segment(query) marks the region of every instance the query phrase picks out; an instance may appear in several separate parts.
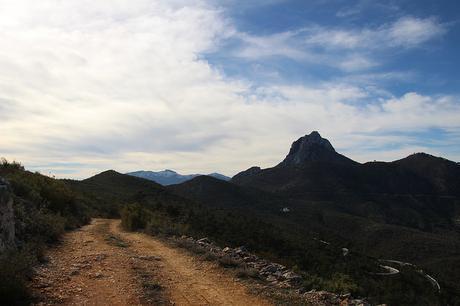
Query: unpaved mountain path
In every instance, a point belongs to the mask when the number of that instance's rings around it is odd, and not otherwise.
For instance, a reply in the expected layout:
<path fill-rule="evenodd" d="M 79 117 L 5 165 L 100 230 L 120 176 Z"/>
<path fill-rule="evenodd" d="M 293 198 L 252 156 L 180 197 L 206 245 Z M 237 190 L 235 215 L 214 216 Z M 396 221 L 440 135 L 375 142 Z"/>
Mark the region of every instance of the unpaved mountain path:
<path fill-rule="evenodd" d="M 43 299 L 36 304 L 49 305 L 61 304 L 66 305 L 272 305 L 269 301 L 249 293 L 246 287 L 221 268 L 211 263 L 200 260 L 182 250 L 172 247 L 153 237 L 138 233 L 123 232 L 120 228 L 120 220 L 94 219 L 91 224 L 65 235 L 62 244 L 50 250 L 47 255 L 49 262 L 39 268 L 31 284 L 33 291 Z"/>

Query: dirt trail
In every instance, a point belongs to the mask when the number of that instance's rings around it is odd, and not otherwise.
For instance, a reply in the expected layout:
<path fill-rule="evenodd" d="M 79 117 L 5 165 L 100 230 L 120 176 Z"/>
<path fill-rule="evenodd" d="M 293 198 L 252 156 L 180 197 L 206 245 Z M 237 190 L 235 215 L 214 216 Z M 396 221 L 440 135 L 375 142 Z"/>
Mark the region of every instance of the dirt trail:
<path fill-rule="evenodd" d="M 70 305 L 212 305 L 272 305 L 268 300 L 249 294 L 246 287 L 235 279 L 231 275 L 214 264 L 197 259 L 183 251 L 167 245 L 153 237 L 138 233 L 129 233 L 121 231 L 119 227 L 120 220 L 95 219 L 91 224 L 79 230 L 66 234 L 62 244 L 48 252 L 49 263 L 37 269 L 37 273 L 30 285 L 36 294 L 42 297 L 42 301 L 36 304 L 51 305 L 57 304 Z"/>
<path fill-rule="evenodd" d="M 189 255 L 180 250 L 168 246 L 161 242 L 143 234 L 135 233 L 118 232 L 118 222 L 112 222 L 111 227 L 112 232 L 117 232 L 125 240 L 132 242 L 135 250 L 142 254 L 154 254 L 161 257 L 164 264 L 164 268 L 161 272 L 162 278 L 170 289 L 171 298 L 179 305 L 271 305 L 268 302 L 260 298 L 248 295 L 246 288 L 242 284 L 231 277 L 227 273 L 223 273 L 222 269 L 208 262 L 204 262 Z"/>

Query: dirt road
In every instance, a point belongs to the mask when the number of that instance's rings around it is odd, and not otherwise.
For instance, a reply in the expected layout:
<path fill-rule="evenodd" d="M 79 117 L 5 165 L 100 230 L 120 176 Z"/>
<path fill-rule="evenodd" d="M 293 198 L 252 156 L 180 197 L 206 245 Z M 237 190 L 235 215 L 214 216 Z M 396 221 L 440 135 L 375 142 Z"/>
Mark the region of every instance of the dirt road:
<path fill-rule="evenodd" d="M 181 250 L 176 249 L 152 237 L 138 233 L 129 233 L 121 231 L 119 227 L 119 220 L 94 219 L 92 223 L 79 230 L 66 234 L 61 245 L 48 251 L 49 262 L 36 270 L 37 274 L 31 283 L 32 290 L 42 299 L 36 304 L 49 305 L 61 304 L 66 305 L 272 305 L 268 300 L 249 294 L 245 286 L 215 264 L 199 260 Z"/>

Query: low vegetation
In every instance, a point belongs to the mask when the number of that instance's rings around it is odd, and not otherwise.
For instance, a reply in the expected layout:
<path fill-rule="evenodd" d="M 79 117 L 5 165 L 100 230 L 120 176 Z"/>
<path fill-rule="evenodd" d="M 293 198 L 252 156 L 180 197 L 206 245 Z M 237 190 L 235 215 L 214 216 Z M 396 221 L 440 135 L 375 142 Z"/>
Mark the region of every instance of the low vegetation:
<path fill-rule="evenodd" d="M 27 172 L 19 163 L 6 161 L 2 159 L 0 163 L 0 176 L 6 178 L 9 182 L 13 191 L 16 239 L 16 248 L 0 255 L 0 304 L 4 305 L 25 304 L 29 298 L 25 280 L 31 275 L 33 266 L 44 260 L 43 251 L 47 244 L 57 242 L 64 231 L 76 228 L 88 222 L 90 218 L 88 205 L 63 182 L 35 173 Z"/>
<path fill-rule="evenodd" d="M 259 273 L 256 269 L 245 267 L 241 267 L 243 268 L 238 268 L 236 271 L 236 276 L 240 278 L 247 279 L 259 279 L 260 277 Z"/>
<path fill-rule="evenodd" d="M 114 235 L 110 235 L 105 238 L 105 239 L 108 244 L 119 247 L 124 248 L 130 247 L 128 246 L 130 245 L 119 237 Z"/>
<path fill-rule="evenodd" d="M 218 263 L 223 267 L 228 268 L 236 268 L 242 266 L 242 262 L 235 259 L 229 256 L 224 256 L 218 259 Z"/>
<path fill-rule="evenodd" d="M 258 254 L 264 257 L 295 268 L 303 277 L 305 281 L 304 286 L 305 290 L 325 290 L 338 293 L 351 293 L 355 296 L 364 296 L 369 297 L 376 302 L 384 301 L 390 304 L 407 305 L 415 303 L 421 305 L 438 304 L 440 298 L 430 284 L 415 274 L 409 272 L 389 277 L 374 276 L 371 272 L 378 272 L 378 265 L 375 259 L 356 253 L 343 257 L 342 250 L 313 239 L 307 240 L 290 235 L 281 229 L 260 220 L 256 216 L 248 215 L 242 215 L 232 212 L 209 210 L 192 203 L 185 205 L 174 203 L 165 203 L 153 201 L 149 199 L 144 199 L 140 202 L 125 206 L 121 213 L 123 227 L 128 230 L 141 230 L 154 235 L 185 235 L 197 237 L 206 236 L 220 244 L 233 246 L 244 245 Z M 252 278 L 252 272 L 243 270 L 244 266 L 230 258 L 217 258 L 219 264 L 223 266 L 237 269 L 239 277 L 246 278 Z M 209 256 L 205 250 L 194 244 L 180 246 L 205 258 Z M 181 241 L 183 245 L 188 241 Z"/>
<path fill-rule="evenodd" d="M 157 280 L 156 276 L 150 271 L 144 267 L 134 265 L 132 268 L 134 273 L 137 277 L 143 290 L 142 293 L 145 300 L 147 304 L 162 305 L 167 305 L 167 298 L 165 295 L 164 288 Z"/>

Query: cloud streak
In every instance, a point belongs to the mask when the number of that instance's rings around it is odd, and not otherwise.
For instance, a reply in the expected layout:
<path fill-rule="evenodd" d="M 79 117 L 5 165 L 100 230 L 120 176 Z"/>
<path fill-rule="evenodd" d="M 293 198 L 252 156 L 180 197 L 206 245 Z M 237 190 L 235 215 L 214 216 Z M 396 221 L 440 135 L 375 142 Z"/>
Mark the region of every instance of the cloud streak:
<path fill-rule="evenodd" d="M 446 28 L 434 18 L 418 18 L 407 16 L 399 19 L 392 23 L 383 25 L 376 28 L 354 29 L 350 30 L 334 29 L 319 27 L 310 31 L 306 38 L 307 44 L 321 46 L 327 48 L 354 49 L 361 49 L 404 48 L 413 48 L 433 39 L 441 37 L 446 32 Z"/>
<path fill-rule="evenodd" d="M 283 57 L 302 62 L 319 63 L 347 71 L 360 71 L 379 66 L 375 53 L 397 51 L 401 48 L 408 49 L 418 47 L 432 40 L 442 37 L 447 31 L 446 26 L 440 23 L 434 18 L 418 18 L 406 16 L 391 23 L 372 28 L 362 28 L 342 29 L 313 25 L 293 31 L 289 31 L 263 36 L 257 36 L 235 32 L 235 37 L 242 42 L 233 53 L 234 56 L 251 60 L 272 57 Z"/>

